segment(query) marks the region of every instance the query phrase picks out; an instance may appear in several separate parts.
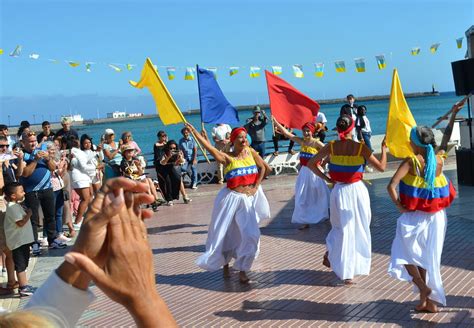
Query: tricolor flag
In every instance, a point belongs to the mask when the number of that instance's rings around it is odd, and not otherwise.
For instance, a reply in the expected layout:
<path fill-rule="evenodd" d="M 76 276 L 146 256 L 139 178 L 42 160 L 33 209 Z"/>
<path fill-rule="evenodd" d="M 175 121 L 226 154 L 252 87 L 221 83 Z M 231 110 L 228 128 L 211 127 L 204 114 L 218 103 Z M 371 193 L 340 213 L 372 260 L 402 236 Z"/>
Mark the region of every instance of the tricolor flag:
<path fill-rule="evenodd" d="M 19 57 L 21 53 L 22 49 L 22 46 L 21 45 L 17 45 L 15 49 L 9 54 L 9 56 L 14 57 Z"/>
<path fill-rule="evenodd" d="M 210 71 L 211 71 L 215 79 L 217 79 L 217 68 L 215 67 L 207 67 L 209 68 L 205 68 Z"/>
<path fill-rule="evenodd" d="M 78 62 L 71 61 L 67 61 L 68 64 L 72 67 L 76 67 L 80 65 L 80 63 Z"/>
<path fill-rule="evenodd" d="M 90 73 L 91 72 L 91 68 L 93 63 L 89 62 L 86 62 L 85 65 L 86 69 L 86 72 Z"/>
<path fill-rule="evenodd" d="M 122 70 L 123 69 L 118 66 L 113 64 L 109 64 L 108 66 L 117 72 L 121 72 Z"/>
<path fill-rule="evenodd" d="M 134 67 L 136 65 L 130 64 L 126 64 L 126 67 L 128 71 L 131 71 Z"/>
<path fill-rule="evenodd" d="M 461 37 L 456 39 L 457 48 L 460 49 L 462 48 L 463 38 L 464 37 Z"/>
<path fill-rule="evenodd" d="M 324 75 L 324 63 L 316 63 L 314 64 L 315 66 L 315 76 L 318 77 L 323 77 Z"/>
<path fill-rule="evenodd" d="M 335 61 L 335 64 L 336 72 L 346 72 L 345 62 L 342 60 L 340 61 Z"/>
<path fill-rule="evenodd" d="M 229 67 L 229 76 L 231 76 L 236 75 L 239 71 L 239 67 L 238 67 L 232 66 L 234 67 Z"/>
<path fill-rule="evenodd" d="M 195 80 L 195 76 L 194 69 L 193 67 L 187 67 L 185 72 L 185 76 L 184 79 L 187 80 Z"/>
<path fill-rule="evenodd" d="M 280 66 L 271 66 L 272 72 L 275 75 L 281 75 L 282 73 L 282 67 Z"/>
<path fill-rule="evenodd" d="M 356 71 L 360 73 L 360 72 L 364 72 L 366 71 L 365 66 L 365 59 L 363 58 L 356 58 L 355 60 L 354 58 L 356 69 Z"/>
<path fill-rule="evenodd" d="M 166 68 L 168 77 L 169 80 L 173 80 L 175 77 L 176 68 L 174 67 L 168 67 Z"/>
<path fill-rule="evenodd" d="M 256 66 L 251 66 L 250 69 L 250 76 L 251 78 L 255 78 L 260 77 L 260 72 L 261 68 Z"/>
<path fill-rule="evenodd" d="M 379 68 L 379 70 L 385 69 L 386 68 L 386 64 L 384 55 L 383 54 L 381 55 L 377 55 L 375 56 L 378 68 Z"/>
<path fill-rule="evenodd" d="M 438 49 L 440 45 L 440 43 L 436 43 L 432 45 L 431 45 L 430 49 L 431 53 L 435 53 Z"/>
<path fill-rule="evenodd" d="M 37 60 L 40 56 L 39 54 L 33 53 L 34 54 L 30 54 L 29 57 L 30 59 Z"/>
<path fill-rule="evenodd" d="M 413 47 L 411 50 L 411 55 L 415 56 L 419 54 L 420 52 L 420 47 Z"/>
<path fill-rule="evenodd" d="M 303 66 L 300 64 L 296 64 L 292 65 L 294 76 L 297 78 L 302 78 L 304 77 Z"/>

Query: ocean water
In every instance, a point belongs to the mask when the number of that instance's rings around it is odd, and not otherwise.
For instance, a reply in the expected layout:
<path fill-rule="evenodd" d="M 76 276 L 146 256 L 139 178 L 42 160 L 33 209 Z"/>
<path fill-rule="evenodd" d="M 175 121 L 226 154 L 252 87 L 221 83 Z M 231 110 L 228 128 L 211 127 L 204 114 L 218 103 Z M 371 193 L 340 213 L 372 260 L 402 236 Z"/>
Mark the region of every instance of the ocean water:
<path fill-rule="evenodd" d="M 134 120 L 123 122 L 112 122 L 80 126 L 77 129 L 80 134 L 86 133 L 90 135 L 94 138 L 94 143 L 98 143 L 102 134 L 106 128 L 112 128 L 115 132 L 117 141 L 123 131 L 131 131 L 134 139 L 141 148 L 144 153 L 152 153 L 153 149 L 153 145 L 156 141 L 156 135 L 159 130 L 164 130 L 168 134 L 168 138 L 178 141 L 181 137 L 180 129 L 184 128 L 182 124 L 164 126 L 158 118 L 149 118 L 151 119 Z M 439 117 L 447 112 L 455 102 L 463 98 L 457 96 L 452 92 L 448 93 L 443 93 L 439 96 L 416 98 L 408 98 L 407 102 L 414 117 L 418 125 L 426 125 L 431 126 Z M 375 135 L 385 133 L 387 114 L 389 105 L 388 100 L 382 100 L 380 101 L 368 101 L 363 103 L 355 102 L 359 105 L 365 105 L 367 108 L 367 116 L 370 121 L 372 130 Z M 321 105 L 321 110 L 327 117 L 329 130 L 333 128 L 338 117 L 340 109 L 343 104 L 339 104 Z M 200 114 L 186 115 L 186 119 L 198 129 L 200 129 Z M 239 111 L 239 118 L 243 125 L 246 119 L 252 116 L 252 110 L 247 111 Z M 266 130 L 267 140 L 271 140 L 271 127 L 270 124 Z M 273 144 L 270 142 L 266 143 L 267 152 L 273 152 Z M 458 115 L 467 117 L 467 110 L 465 107 Z M 328 130 L 328 140 L 335 138 L 335 134 Z M 209 134 L 213 125 L 206 123 L 206 128 Z M 270 113 L 269 108 L 264 108 L 268 116 Z M 301 135 L 301 131 L 294 131 L 298 134 Z M 440 126 L 445 126 L 442 122 Z"/>

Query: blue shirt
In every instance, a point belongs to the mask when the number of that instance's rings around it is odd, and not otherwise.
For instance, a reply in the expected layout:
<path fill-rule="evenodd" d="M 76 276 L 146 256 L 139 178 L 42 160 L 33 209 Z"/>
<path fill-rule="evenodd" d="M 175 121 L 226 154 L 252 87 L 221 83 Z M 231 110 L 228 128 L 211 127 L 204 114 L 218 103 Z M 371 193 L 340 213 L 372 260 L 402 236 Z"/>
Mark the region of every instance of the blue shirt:
<path fill-rule="evenodd" d="M 182 137 L 179 141 L 179 147 L 183 153 L 184 154 L 184 158 L 189 162 L 190 161 L 194 158 L 195 153 L 194 153 L 197 146 L 196 142 L 193 138 L 189 137 L 188 139 Z"/>
<path fill-rule="evenodd" d="M 40 158 L 37 162 L 36 167 L 32 174 L 28 177 L 21 177 L 20 182 L 23 186 L 26 193 L 44 190 L 52 188 L 51 179 L 51 172 L 45 160 Z M 34 155 L 30 153 L 24 152 L 24 160 L 27 165 L 34 161 Z"/>

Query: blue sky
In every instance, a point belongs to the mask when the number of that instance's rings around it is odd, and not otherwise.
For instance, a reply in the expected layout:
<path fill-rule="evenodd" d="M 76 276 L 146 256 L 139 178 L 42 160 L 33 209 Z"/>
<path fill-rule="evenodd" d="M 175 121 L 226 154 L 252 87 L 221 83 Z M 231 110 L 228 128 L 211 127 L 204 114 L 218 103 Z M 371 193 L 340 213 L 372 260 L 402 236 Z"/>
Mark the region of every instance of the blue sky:
<path fill-rule="evenodd" d="M 359 95 L 389 94 L 393 67 L 398 68 L 405 92 L 430 90 L 433 82 L 440 91 L 454 90 L 450 62 L 463 59 L 466 49 L 466 39 L 460 51 L 454 43 L 474 21 L 473 0 L 443 1 L 266 1 L 141 1 L 44 1 L 0 0 L 0 46 L 5 52 L 0 58 L 0 89 L 1 121 L 11 114 L 12 122 L 32 113 L 57 115 L 71 111 L 83 113 L 84 117 L 94 117 L 96 113 L 122 109 L 152 113 L 153 107 L 146 92 L 129 87 L 128 79 L 138 80 L 145 57 L 149 56 L 157 66 L 178 66 L 176 80 L 164 81 L 183 109 L 196 108 L 198 104 L 196 81 L 184 81 L 184 67 L 196 65 L 219 67 L 218 82 L 230 101 L 237 105 L 267 102 L 265 78 L 249 79 L 248 66 L 282 65 L 284 70 L 282 77 L 304 92 L 317 99 L 343 97 L 350 92 Z M 110 63 L 132 63 L 138 65 L 133 71 L 116 73 L 106 65 Z M 291 73 L 291 64 L 303 64 L 306 78 L 296 80 Z M 367 73 L 356 73 L 353 60 L 358 57 L 366 58 Z M 324 62 L 326 74 L 321 80 L 313 76 L 314 62 Z M 387 70 L 377 70 L 374 56 L 382 53 L 386 56 Z M 335 74 L 334 60 L 345 60 L 348 72 Z M 14 59 L 8 55 L 18 44 L 23 46 L 22 56 Z M 229 78 L 227 68 L 234 65 L 243 67 L 237 76 Z M 442 42 L 437 54 L 429 54 L 429 46 L 436 42 Z M 82 63 L 78 68 L 70 68 L 63 60 L 73 60 Z M 84 70 L 85 61 L 96 62 L 90 74 Z M 420 56 L 410 56 L 410 48 L 421 46 Z M 30 53 L 40 53 L 39 61 L 28 59 Z M 48 63 L 49 58 L 61 60 L 59 64 Z M 166 78 L 165 70 L 160 70 L 161 75 Z"/>

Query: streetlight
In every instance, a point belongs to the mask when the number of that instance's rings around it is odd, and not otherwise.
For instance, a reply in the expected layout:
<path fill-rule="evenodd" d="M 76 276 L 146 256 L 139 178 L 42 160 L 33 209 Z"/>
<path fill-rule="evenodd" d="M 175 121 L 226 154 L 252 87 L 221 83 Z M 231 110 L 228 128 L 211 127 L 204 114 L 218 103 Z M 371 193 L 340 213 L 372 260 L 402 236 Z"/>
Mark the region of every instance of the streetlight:
<path fill-rule="evenodd" d="M 37 115 L 33 114 L 33 124 L 36 124 L 35 116 Z"/>
<path fill-rule="evenodd" d="M 8 125 L 11 126 L 10 117 L 10 115 L 8 115 Z"/>

